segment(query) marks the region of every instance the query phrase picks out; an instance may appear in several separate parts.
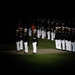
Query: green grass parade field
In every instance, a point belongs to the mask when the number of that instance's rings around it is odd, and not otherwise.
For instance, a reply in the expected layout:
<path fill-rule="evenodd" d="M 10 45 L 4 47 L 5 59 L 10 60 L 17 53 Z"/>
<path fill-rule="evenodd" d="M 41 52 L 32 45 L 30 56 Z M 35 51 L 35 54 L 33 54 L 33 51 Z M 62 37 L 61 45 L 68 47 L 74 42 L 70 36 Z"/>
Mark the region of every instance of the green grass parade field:
<path fill-rule="evenodd" d="M 43 73 L 56 73 L 58 74 L 60 72 L 64 73 L 66 72 L 68 73 L 73 71 L 75 67 L 75 53 L 66 51 L 58 50 L 55 49 L 55 43 L 54 41 L 50 41 L 46 39 L 42 40 L 44 39 L 38 39 L 39 45 L 38 43 L 38 47 L 37 51 L 38 50 L 37 54 L 32 54 L 32 41 L 30 37 L 29 52 L 31 53 L 27 54 L 23 54 L 25 53 L 23 51 L 17 52 L 16 49 L 16 45 L 15 43 L 13 44 L 0 45 L 0 60 L 1 70 L 4 71 L 6 70 L 7 72 L 7 70 L 11 72 L 12 72 L 12 70 L 16 72 L 16 71 L 20 71 L 18 73 L 20 72 L 29 73 L 27 74 L 32 73 L 30 74 L 34 73 L 38 74 Z"/>

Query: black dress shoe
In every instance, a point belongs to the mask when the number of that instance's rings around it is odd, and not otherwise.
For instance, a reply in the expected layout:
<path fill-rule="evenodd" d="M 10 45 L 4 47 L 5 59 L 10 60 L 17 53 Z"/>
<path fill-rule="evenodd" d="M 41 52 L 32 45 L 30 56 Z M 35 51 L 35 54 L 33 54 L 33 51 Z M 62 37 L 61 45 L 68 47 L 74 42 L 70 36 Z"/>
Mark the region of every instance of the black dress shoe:
<path fill-rule="evenodd" d="M 24 50 L 19 50 L 22 51 Z"/>
<path fill-rule="evenodd" d="M 33 52 L 33 54 L 37 54 L 35 53 Z"/>
<path fill-rule="evenodd" d="M 19 52 L 21 51 L 17 51 L 15 52 Z"/>

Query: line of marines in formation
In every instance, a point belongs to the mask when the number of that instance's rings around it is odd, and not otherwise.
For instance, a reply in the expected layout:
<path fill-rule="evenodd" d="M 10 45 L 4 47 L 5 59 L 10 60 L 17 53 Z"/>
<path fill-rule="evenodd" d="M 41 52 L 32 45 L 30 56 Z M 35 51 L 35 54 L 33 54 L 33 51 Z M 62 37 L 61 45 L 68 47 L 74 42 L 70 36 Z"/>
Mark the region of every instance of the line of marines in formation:
<path fill-rule="evenodd" d="M 30 36 L 32 36 L 33 42 L 32 41 L 33 49 L 33 53 L 37 53 L 38 40 L 39 38 L 43 39 L 52 40 L 50 41 L 55 41 L 55 47 L 56 49 L 70 51 L 75 52 L 75 21 L 68 20 L 67 18 L 67 20 L 63 19 L 49 18 L 44 19 L 46 18 L 30 18 L 22 20 L 19 19 L 16 30 L 16 43 L 17 51 L 23 50 L 23 46 L 24 48 L 24 52 L 27 53 L 28 53 L 29 39 Z"/>

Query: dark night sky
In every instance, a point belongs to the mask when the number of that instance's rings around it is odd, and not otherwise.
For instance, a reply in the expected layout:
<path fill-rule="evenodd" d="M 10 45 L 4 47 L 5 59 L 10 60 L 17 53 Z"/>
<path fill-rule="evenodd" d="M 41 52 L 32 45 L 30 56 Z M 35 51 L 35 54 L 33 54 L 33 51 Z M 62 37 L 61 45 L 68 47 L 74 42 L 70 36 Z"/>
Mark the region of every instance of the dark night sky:
<path fill-rule="evenodd" d="M 75 16 L 74 7 L 73 5 L 69 5 L 69 3 L 67 6 L 65 2 L 65 4 L 53 3 L 54 4 L 50 3 L 46 3 L 48 4 L 40 2 L 39 4 L 37 3 L 38 4 L 34 3 L 30 3 L 26 4 L 27 3 L 19 4 L 21 3 L 16 3 L 12 4 L 14 3 L 6 4 L 3 8 L 2 6 L 1 13 L 1 26 L 0 24 L 1 28 L 0 26 L 1 36 L 0 42 L 1 44 L 3 40 L 3 43 L 8 42 L 10 43 L 11 42 L 14 40 L 15 33 L 15 29 L 17 22 L 16 22 L 19 17 L 23 17 L 21 18 L 28 17 L 32 17 L 30 16 L 35 17 L 39 17 L 37 16 L 44 17 L 50 17 L 51 16 L 59 18 L 59 17 L 62 18 L 60 17 L 69 19 L 74 20 L 75 20 Z"/>

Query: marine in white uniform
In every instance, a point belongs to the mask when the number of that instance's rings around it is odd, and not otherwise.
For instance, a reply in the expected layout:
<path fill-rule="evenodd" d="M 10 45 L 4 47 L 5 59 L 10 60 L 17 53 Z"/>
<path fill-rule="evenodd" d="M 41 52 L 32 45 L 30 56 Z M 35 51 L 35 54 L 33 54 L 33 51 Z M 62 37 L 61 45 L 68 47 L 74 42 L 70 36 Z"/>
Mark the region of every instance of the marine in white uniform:
<path fill-rule="evenodd" d="M 32 41 L 33 50 L 33 54 L 36 54 L 37 53 L 37 49 L 38 41 L 36 33 L 36 28 L 35 30 L 34 28 L 32 37 L 33 43 Z"/>
<path fill-rule="evenodd" d="M 23 40 L 24 46 L 24 52 L 27 53 L 28 53 L 28 51 L 29 41 L 28 30 L 27 28 L 24 28 Z"/>
<path fill-rule="evenodd" d="M 16 29 L 16 45 L 17 51 L 20 51 L 20 38 L 19 33 L 19 29 Z"/>

